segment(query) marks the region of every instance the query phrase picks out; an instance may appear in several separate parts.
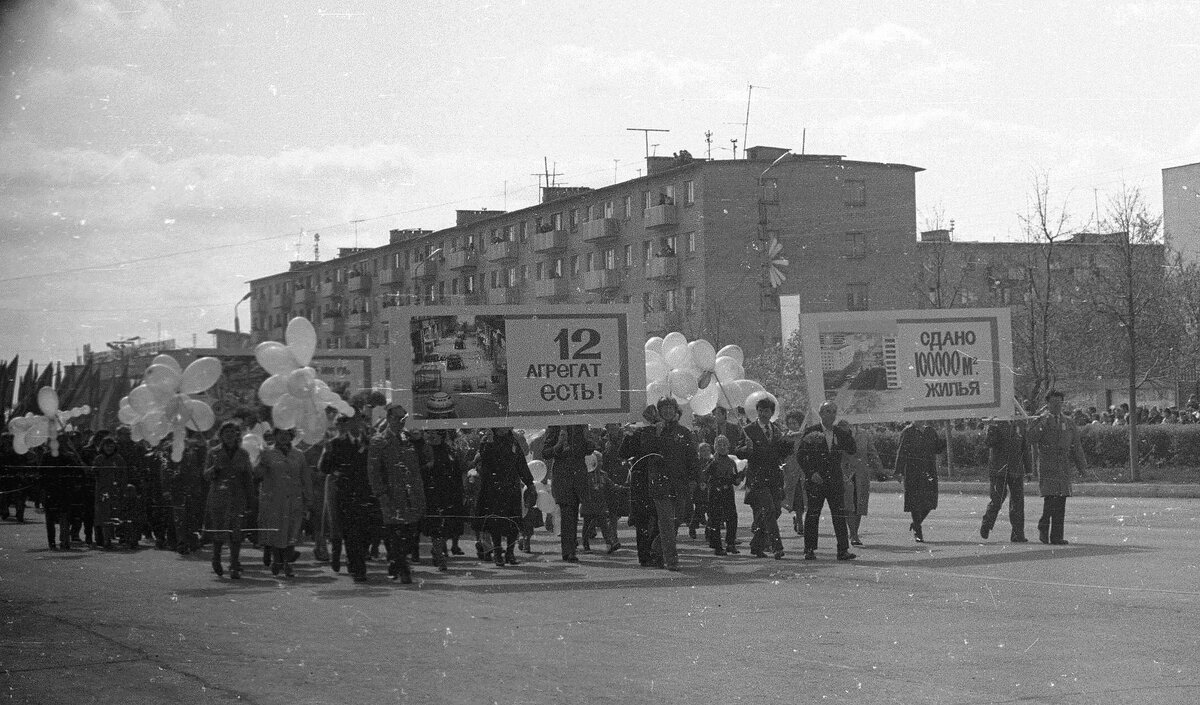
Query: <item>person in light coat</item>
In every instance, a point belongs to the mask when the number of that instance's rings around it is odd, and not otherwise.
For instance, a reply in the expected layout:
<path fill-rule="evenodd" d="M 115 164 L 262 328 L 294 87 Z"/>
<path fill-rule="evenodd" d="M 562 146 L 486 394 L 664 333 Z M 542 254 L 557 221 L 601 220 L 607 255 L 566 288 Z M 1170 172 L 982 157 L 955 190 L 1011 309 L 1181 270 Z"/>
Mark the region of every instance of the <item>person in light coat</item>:
<path fill-rule="evenodd" d="M 852 426 L 844 420 L 838 422 L 837 426 L 850 433 L 855 442 L 857 452 L 853 454 L 843 454 L 842 461 L 844 493 L 843 500 L 843 508 L 851 546 L 863 546 L 859 534 L 862 518 L 868 514 L 871 478 L 874 473 L 882 471 L 882 462 L 875 446 L 873 435 L 863 426 Z"/>
<path fill-rule="evenodd" d="M 296 544 L 300 542 L 305 509 L 311 503 L 308 462 L 303 453 L 292 446 L 293 430 L 276 428 L 273 432 L 274 447 L 263 450 L 253 473 L 262 480 L 259 490 L 259 529 L 261 533 L 260 543 L 272 551 L 271 572 L 276 576 L 282 571 L 287 578 L 294 575 L 293 564 Z"/>
<path fill-rule="evenodd" d="M 1071 476 L 1072 465 L 1081 473 L 1085 472 L 1087 466 L 1080 439 L 1078 428 L 1073 419 L 1062 413 L 1063 393 L 1052 389 L 1047 395 L 1047 413 L 1039 416 L 1032 421 L 1029 434 L 1031 444 L 1037 449 L 1039 461 L 1039 487 L 1044 503 L 1043 513 L 1038 523 L 1039 539 L 1043 544 L 1065 545 L 1070 543 L 1063 537 L 1066 499 L 1072 493 Z"/>

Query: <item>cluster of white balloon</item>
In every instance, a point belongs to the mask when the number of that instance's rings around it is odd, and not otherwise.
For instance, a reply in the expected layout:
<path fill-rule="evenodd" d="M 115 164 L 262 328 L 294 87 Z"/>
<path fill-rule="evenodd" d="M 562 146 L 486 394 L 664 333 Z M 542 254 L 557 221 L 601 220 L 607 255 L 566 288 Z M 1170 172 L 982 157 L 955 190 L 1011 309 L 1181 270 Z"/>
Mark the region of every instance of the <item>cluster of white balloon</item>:
<path fill-rule="evenodd" d="M 66 427 L 66 422 L 73 418 L 91 413 L 91 408 L 87 404 L 67 411 L 59 411 L 59 398 L 56 391 L 50 387 L 43 387 L 37 393 L 37 403 L 42 415 L 35 415 L 30 412 L 10 420 L 8 427 L 13 436 L 13 449 L 17 454 L 24 455 L 32 448 L 48 442 L 52 457 L 57 457 L 59 453 L 59 446 L 57 438 L 59 429 Z"/>
<path fill-rule="evenodd" d="M 668 396 L 675 398 L 681 405 L 681 424 L 690 425 L 692 415 L 707 415 L 718 406 L 728 409 L 745 408 L 750 414 L 760 399 L 769 399 L 776 404 L 775 419 L 782 413 L 774 396 L 765 390 L 759 382 L 745 378 L 744 353 L 738 345 L 728 345 L 717 351 L 708 341 L 700 339 L 689 342 L 682 333 L 672 332 L 664 338 L 652 337 L 645 343 L 645 358 L 648 404 L 655 404 L 658 400 Z"/>
<path fill-rule="evenodd" d="M 170 355 L 157 355 L 147 369 L 141 383 L 119 402 L 118 418 L 121 422 L 130 426 L 132 439 L 136 441 L 145 440 L 152 445 L 157 445 L 170 434 L 172 438 L 172 459 L 177 462 L 182 459 L 187 429 L 203 432 L 208 430 L 215 424 L 215 415 L 208 403 L 190 396 L 205 391 L 218 380 L 222 372 L 221 362 L 216 357 L 201 357 L 194 361 L 185 369 Z"/>
<path fill-rule="evenodd" d="M 271 376 L 263 382 L 258 391 L 260 400 L 272 409 L 272 421 L 276 428 L 297 430 L 297 439 L 313 445 L 323 439 L 328 427 L 324 409 L 330 405 L 343 415 L 352 416 L 355 410 L 323 381 L 317 378 L 315 370 L 309 364 L 316 349 L 316 333 L 311 323 L 303 317 L 295 317 L 289 322 L 285 334 L 287 344 L 271 341 L 259 344 L 254 350 L 257 361 Z"/>

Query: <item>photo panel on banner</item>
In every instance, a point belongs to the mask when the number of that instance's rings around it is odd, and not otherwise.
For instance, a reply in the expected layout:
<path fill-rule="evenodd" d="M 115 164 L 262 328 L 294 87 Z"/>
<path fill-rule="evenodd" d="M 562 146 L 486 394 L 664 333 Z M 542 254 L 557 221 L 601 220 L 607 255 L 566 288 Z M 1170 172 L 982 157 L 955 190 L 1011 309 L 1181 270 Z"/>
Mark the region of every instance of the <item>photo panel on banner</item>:
<path fill-rule="evenodd" d="M 1010 311 L 1006 308 L 981 309 L 913 310 L 817 313 L 800 316 L 801 339 L 809 395 L 814 407 L 822 400 L 835 400 L 841 417 L 852 423 L 896 422 L 977 417 L 1011 418 L 1014 412 L 1014 397 Z"/>
<path fill-rule="evenodd" d="M 640 318 L 629 305 L 563 305 L 547 306 L 400 307 L 389 310 L 391 330 L 401 333 L 392 345 L 393 397 L 409 410 L 409 426 L 414 428 L 507 427 L 527 428 L 559 424 L 629 422 L 641 409 L 645 394 L 644 351 Z"/>

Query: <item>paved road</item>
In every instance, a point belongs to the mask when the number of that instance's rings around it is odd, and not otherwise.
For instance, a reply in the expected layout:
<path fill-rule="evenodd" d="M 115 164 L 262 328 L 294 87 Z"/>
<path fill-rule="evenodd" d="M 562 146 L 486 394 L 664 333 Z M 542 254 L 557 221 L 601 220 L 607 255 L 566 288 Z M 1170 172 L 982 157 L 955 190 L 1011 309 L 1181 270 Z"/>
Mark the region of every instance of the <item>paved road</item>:
<path fill-rule="evenodd" d="M 799 561 L 799 540 L 786 530 L 786 559 L 714 558 L 684 536 L 683 573 L 638 568 L 631 551 L 585 556 L 578 566 L 555 561 L 554 538 L 541 531 L 533 544 L 541 554 L 519 566 L 499 569 L 458 557 L 447 575 L 419 566 L 413 587 L 388 583 L 375 563 L 372 583 L 361 587 L 309 561 L 287 582 L 256 566 L 239 584 L 210 575 L 207 562 L 150 550 L 131 553 L 48 552 L 41 525 L 0 524 L 0 703 L 618 703 L 846 702 L 877 703 L 1200 703 L 1200 566 L 1200 499 L 1073 497 L 1068 504 L 1067 548 L 980 540 L 977 533 L 983 497 L 946 495 L 927 523 L 928 544 L 912 543 L 895 494 L 879 494 L 864 525 L 861 561 L 836 563 L 826 535 L 816 562 Z M 993 537 L 1009 533 L 1003 517 Z"/>

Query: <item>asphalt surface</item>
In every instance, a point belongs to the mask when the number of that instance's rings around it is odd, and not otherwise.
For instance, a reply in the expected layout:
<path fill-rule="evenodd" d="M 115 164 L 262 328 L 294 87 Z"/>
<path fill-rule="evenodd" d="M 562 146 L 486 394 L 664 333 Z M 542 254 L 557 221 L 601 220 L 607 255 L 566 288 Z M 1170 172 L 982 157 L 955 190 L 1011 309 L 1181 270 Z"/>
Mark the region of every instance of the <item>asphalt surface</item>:
<path fill-rule="evenodd" d="M 946 493 L 926 523 L 927 544 L 913 543 L 896 493 L 873 496 L 858 561 L 836 562 L 826 521 L 816 561 L 804 561 L 788 514 L 781 521 L 788 555 L 782 560 L 714 556 L 681 531 L 682 573 L 639 568 L 633 550 L 585 555 L 577 566 L 557 561 L 557 539 L 539 529 L 531 558 L 516 567 L 495 568 L 466 556 L 453 559 L 449 574 L 418 565 L 412 587 L 386 581 L 383 563 L 370 564 L 372 582 L 360 586 L 303 556 L 294 579 L 274 578 L 246 551 L 246 576 L 238 583 L 211 574 L 206 558 L 182 558 L 168 552 L 47 551 L 41 523 L 0 524 L 0 703 L 731 703 L 735 702 L 988 703 L 1200 703 L 1200 570 L 1196 554 L 1200 529 L 1200 499 L 1173 497 L 1072 497 L 1067 503 L 1067 547 L 1041 545 L 1035 538 L 1041 499 L 1029 497 L 1027 527 L 1033 544 L 1009 544 L 1006 513 L 987 542 L 977 534 L 986 497 Z M 622 543 L 632 545 L 631 529 L 621 526 Z"/>

